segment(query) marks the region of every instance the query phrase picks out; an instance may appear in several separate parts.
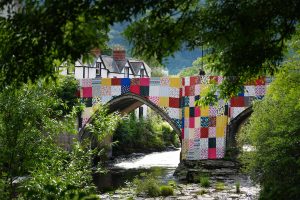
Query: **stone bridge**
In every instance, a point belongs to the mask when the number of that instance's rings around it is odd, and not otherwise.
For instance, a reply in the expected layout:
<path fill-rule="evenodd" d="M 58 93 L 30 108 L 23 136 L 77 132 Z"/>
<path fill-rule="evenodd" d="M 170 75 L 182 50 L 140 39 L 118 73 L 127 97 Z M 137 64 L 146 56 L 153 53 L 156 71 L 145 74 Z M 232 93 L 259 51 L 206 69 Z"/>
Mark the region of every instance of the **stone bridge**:
<path fill-rule="evenodd" d="M 80 80 L 80 96 L 82 100 L 86 104 L 86 108 L 82 114 L 79 129 L 84 130 L 85 125 L 91 121 L 94 112 L 92 106 L 98 103 L 108 104 L 110 112 L 119 111 L 122 113 L 128 113 L 144 104 L 156 112 L 171 125 L 178 134 L 181 141 L 182 151 L 181 155 L 183 160 L 194 160 L 217 159 L 224 158 L 226 148 L 231 147 L 235 145 L 235 135 L 241 122 L 245 120 L 252 113 L 251 104 L 254 99 L 260 99 L 265 95 L 266 85 L 270 82 L 265 77 L 243 86 L 243 91 L 229 101 L 219 100 L 216 105 L 212 105 L 204 107 L 195 106 L 195 101 L 199 100 L 201 96 L 205 95 L 209 89 L 209 85 L 213 83 L 220 84 L 224 78 L 220 76 L 194 76 L 182 78 L 177 77 L 145 78 L 117 78 L 83 79 Z"/>

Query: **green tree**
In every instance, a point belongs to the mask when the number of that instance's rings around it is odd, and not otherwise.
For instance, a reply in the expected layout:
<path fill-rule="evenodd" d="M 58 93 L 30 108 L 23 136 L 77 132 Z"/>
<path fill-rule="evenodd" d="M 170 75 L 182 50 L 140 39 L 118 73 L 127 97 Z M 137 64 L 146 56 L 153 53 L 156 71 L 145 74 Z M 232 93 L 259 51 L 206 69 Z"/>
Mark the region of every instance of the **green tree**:
<path fill-rule="evenodd" d="M 253 107 L 254 112 L 251 116 L 248 124 L 244 127 L 239 139 L 242 144 L 249 144 L 254 146 L 255 150 L 250 152 L 244 152 L 242 156 L 242 160 L 253 178 L 261 184 L 260 199 L 300 199 L 300 194 L 299 190 L 300 186 L 300 134 L 300 126 L 299 122 L 300 118 L 300 61 L 296 58 L 288 58 L 280 72 L 276 75 L 275 80 L 269 87 L 266 95 L 263 101 L 256 102 Z"/>
<path fill-rule="evenodd" d="M 210 66 L 213 71 L 220 72 L 225 76 L 239 76 L 235 79 L 225 79 L 221 87 L 221 97 L 229 97 L 235 94 L 239 91 L 238 87 L 246 81 L 259 75 L 268 73 L 272 74 L 280 66 L 286 46 L 286 40 L 290 38 L 295 32 L 296 25 L 300 18 L 299 9 L 300 4 L 299 0 L 249 1 L 240 0 L 234 1 L 204 0 L 206 1 L 191 0 L 184 1 L 178 0 L 158 5 L 156 9 L 150 10 L 142 17 L 131 25 L 124 33 L 134 46 L 133 52 L 139 55 L 151 56 L 156 55 L 159 60 L 167 56 L 171 55 L 185 46 L 191 49 L 198 48 L 202 46 L 206 49 L 206 56 Z"/>
<path fill-rule="evenodd" d="M 70 117 L 66 116 L 62 119 L 61 110 L 56 109 L 61 105 L 62 101 L 54 95 L 52 90 L 48 88 L 41 82 L 39 85 L 27 85 L 18 90 L 15 90 L 11 87 L 5 88 L 0 95 L 0 149 L 1 153 L 0 158 L 0 163 L 1 179 L 5 181 L 6 184 L 3 190 L 13 196 L 13 181 L 19 176 L 24 176 L 38 164 L 41 158 L 38 152 L 40 152 L 42 147 L 48 144 L 48 138 L 53 138 L 58 134 L 68 130 L 70 133 L 73 128 L 74 120 Z"/>

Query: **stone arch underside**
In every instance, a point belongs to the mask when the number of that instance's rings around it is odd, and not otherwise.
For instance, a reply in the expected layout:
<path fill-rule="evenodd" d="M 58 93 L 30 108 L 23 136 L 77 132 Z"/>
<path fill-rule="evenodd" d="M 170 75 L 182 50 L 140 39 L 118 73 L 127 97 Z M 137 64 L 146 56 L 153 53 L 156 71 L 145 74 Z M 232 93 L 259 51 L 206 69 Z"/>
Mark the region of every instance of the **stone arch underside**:
<path fill-rule="evenodd" d="M 229 148 L 236 147 L 237 143 L 236 138 L 238 131 L 240 127 L 243 123 L 245 120 L 249 118 L 253 111 L 252 106 L 250 106 L 233 119 L 230 122 L 227 128 L 226 143 L 226 147 Z"/>
<path fill-rule="evenodd" d="M 168 115 L 164 110 L 153 103 L 144 97 L 138 95 L 133 93 L 128 93 L 121 95 L 112 99 L 108 102 L 106 104 L 108 107 L 108 113 L 112 113 L 113 112 L 118 111 L 121 113 L 126 114 L 145 104 L 146 105 L 153 110 L 158 114 L 166 121 L 167 121 L 179 137 L 180 141 L 181 139 L 181 131 L 179 127 L 176 124 Z M 80 130 L 79 135 L 81 139 L 84 137 L 85 133 L 85 129 L 86 125 L 92 122 L 94 118 L 94 117 L 97 113 L 97 110 L 90 118 L 83 128 Z"/>

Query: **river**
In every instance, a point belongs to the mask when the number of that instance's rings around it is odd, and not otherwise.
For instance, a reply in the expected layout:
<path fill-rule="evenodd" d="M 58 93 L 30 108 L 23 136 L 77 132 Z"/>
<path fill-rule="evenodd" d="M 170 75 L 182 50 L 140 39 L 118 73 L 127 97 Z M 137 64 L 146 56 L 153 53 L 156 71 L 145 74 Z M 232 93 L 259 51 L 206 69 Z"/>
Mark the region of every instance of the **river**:
<path fill-rule="evenodd" d="M 173 174 L 180 161 L 180 149 L 177 150 L 160 152 L 156 152 L 149 154 L 141 156 L 125 159 L 121 159 L 112 164 L 110 168 L 108 173 L 100 175 L 94 175 L 94 181 L 99 191 L 104 192 L 112 191 L 118 188 L 126 185 L 126 182 L 131 181 L 137 176 L 143 173 L 154 173 L 161 178 L 162 182 L 166 182 L 170 180 L 175 180 Z"/>

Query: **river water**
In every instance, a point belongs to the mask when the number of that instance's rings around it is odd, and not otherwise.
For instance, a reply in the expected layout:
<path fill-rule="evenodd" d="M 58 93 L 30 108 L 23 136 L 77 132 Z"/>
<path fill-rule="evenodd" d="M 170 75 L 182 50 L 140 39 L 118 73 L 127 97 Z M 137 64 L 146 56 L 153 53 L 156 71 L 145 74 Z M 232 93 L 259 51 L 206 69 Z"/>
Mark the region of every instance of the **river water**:
<path fill-rule="evenodd" d="M 115 162 L 110 168 L 108 173 L 100 175 L 98 174 L 94 175 L 94 182 L 98 188 L 99 191 L 104 192 L 112 191 L 118 188 L 126 185 L 126 182 L 132 181 L 134 178 L 142 173 L 154 173 L 160 177 L 162 182 L 166 182 L 170 180 L 175 180 L 175 177 L 173 177 L 173 174 L 180 161 L 180 149 L 177 150 L 161 152 L 156 152 L 146 155 L 125 159 L 120 160 Z"/>

